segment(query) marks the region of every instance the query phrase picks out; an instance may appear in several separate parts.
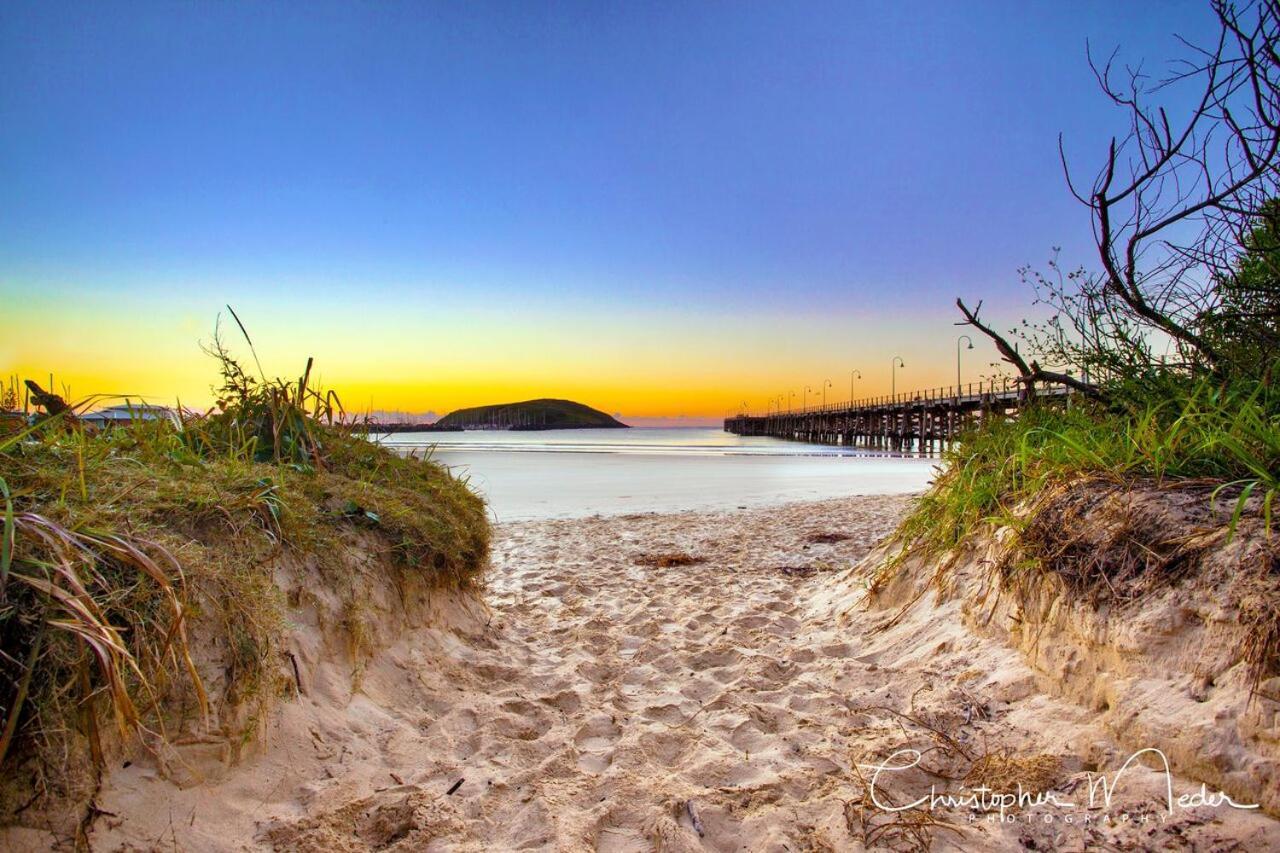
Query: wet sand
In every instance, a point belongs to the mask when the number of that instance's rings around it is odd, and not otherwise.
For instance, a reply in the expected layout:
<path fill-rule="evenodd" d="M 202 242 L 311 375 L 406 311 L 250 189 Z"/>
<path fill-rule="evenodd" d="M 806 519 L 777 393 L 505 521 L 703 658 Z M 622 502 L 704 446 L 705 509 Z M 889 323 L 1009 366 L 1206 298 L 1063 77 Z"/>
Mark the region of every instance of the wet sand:
<path fill-rule="evenodd" d="M 937 459 L 872 455 L 853 456 L 665 454 L 601 452 L 567 452 L 439 450 L 433 457 L 466 477 L 484 495 L 496 522 L 635 513 L 749 509 L 791 502 L 831 499 L 852 495 L 899 495 L 923 490 L 933 475 Z"/>

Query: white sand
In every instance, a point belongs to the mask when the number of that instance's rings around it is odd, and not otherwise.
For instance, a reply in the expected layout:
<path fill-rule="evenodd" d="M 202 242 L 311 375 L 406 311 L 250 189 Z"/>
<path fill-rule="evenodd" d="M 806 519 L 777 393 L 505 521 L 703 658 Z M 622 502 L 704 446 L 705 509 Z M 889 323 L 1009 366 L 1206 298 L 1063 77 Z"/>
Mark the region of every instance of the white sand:
<path fill-rule="evenodd" d="M 452 610 L 453 628 L 413 627 L 367 665 L 360 692 L 350 693 L 349 672 L 323 664 L 316 648 L 301 648 L 306 696 L 285 705 L 268 727 L 266 748 L 214 781 L 180 790 L 141 762 L 115 774 L 100 798 L 93 847 L 219 849 L 448 850 L 857 850 L 866 840 L 907 850 L 914 813 L 901 819 L 865 806 L 862 764 L 877 763 L 903 745 L 927 750 L 926 765 L 959 774 L 982 753 L 1060 766 L 1049 781 L 1078 800 L 1086 766 L 1115 769 L 1129 754 L 1110 741 L 1088 710 L 1040 694 L 1018 653 L 965 631 L 954 607 L 920 603 L 885 631 L 892 612 L 855 608 L 862 578 L 843 573 L 898 521 L 904 498 L 870 497 L 729 513 L 652 515 L 505 524 L 497 532 L 486 625 Z M 1231 849 L 1225 838 L 1256 850 L 1280 848 L 1278 824 L 1262 814 L 1208 807 L 1162 816 L 1157 775 L 1140 769 L 1128 777 L 1110 813 L 1125 821 L 1097 824 L 969 821 L 963 811 L 935 813 L 960 828 L 931 834 L 935 847 L 969 849 L 1084 849 L 1110 843 L 1126 849 Z M 958 782 L 915 774 L 888 782 L 884 795 L 905 800 Z M 638 556 L 681 551 L 706 561 L 667 569 L 637 565 Z M 829 545 L 809 541 L 823 532 L 852 537 Z M 1176 779 L 1178 793 L 1199 787 Z"/>

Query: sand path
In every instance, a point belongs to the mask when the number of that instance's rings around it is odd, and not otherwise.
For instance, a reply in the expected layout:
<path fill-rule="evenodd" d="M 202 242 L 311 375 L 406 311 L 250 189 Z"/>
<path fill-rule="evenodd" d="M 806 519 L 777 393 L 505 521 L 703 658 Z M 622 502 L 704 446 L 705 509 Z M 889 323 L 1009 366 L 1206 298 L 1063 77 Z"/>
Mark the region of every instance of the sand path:
<path fill-rule="evenodd" d="M 1151 820 L 1097 825 L 973 820 L 963 809 L 934 815 L 958 825 L 956 831 L 930 829 L 919 811 L 896 816 L 869 806 L 860 764 L 875 763 L 905 745 L 923 749 L 933 769 L 962 773 L 984 754 L 994 776 L 1022 773 L 1070 791 L 1088 767 L 1125 758 L 1083 709 L 1037 694 L 1030 674 L 1015 653 L 965 632 L 954 613 L 924 605 L 887 631 L 888 612 L 848 611 L 848 598 L 859 582 L 846 571 L 894 526 L 906 502 L 902 497 L 866 497 L 743 512 L 637 516 L 507 524 L 498 530 L 488 593 L 489 624 L 477 635 L 422 631 L 383 654 L 339 712 L 326 708 L 321 688 L 281 712 L 272 749 L 211 785 L 181 791 L 144 773 L 115 782 L 102 803 L 117 819 L 100 821 L 96 847 L 183 840 L 190 849 L 274 846 L 279 849 L 842 850 L 919 844 L 968 849 L 1151 847 L 1229 850 L 1233 836 L 1260 850 L 1280 840 L 1274 822 L 1258 814 L 1206 808 L 1159 820 L 1158 777 L 1136 770 L 1114 809 Z M 923 794 L 940 779 L 919 774 L 884 786 L 886 798 Z M 644 558 L 685 553 L 700 562 L 663 567 Z M 141 803 L 169 820 L 142 817 Z"/>

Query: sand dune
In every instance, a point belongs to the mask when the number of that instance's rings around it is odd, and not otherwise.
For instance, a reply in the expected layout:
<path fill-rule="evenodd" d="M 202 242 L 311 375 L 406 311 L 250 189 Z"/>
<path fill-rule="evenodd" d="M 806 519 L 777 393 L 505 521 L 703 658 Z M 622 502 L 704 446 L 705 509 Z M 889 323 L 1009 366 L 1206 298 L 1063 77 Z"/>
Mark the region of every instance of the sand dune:
<path fill-rule="evenodd" d="M 1255 849 L 1280 848 L 1280 827 L 1259 813 L 1206 807 L 1162 815 L 1163 777 L 1145 768 L 1131 773 L 1111 809 L 1116 821 L 990 821 L 961 810 L 889 814 L 867 800 L 866 769 L 904 746 L 919 748 L 937 773 L 1040 785 L 1078 794 L 1087 770 L 1117 766 L 1127 757 L 1085 709 L 1037 693 L 1032 675 L 1015 651 L 967 633 L 953 608 L 922 602 L 887 629 L 892 613 L 858 607 L 863 578 L 849 569 L 898 521 L 905 499 L 874 496 L 731 513 L 652 515 L 508 524 L 498 529 L 486 608 L 446 601 L 425 624 L 408 628 L 366 666 L 353 692 L 350 669 L 327 662 L 320 647 L 300 647 L 305 693 L 274 716 L 259 752 L 206 783 L 179 788 L 142 763 L 116 771 L 99 801 L 94 848 L 409 850 L 838 850 L 930 844 L 939 849 L 1082 849 L 1098 847 L 1206 849 L 1233 839 Z M 945 779 L 901 773 L 880 792 L 901 801 Z M 1199 787 L 1177 779 L 1178 791 Z"/>

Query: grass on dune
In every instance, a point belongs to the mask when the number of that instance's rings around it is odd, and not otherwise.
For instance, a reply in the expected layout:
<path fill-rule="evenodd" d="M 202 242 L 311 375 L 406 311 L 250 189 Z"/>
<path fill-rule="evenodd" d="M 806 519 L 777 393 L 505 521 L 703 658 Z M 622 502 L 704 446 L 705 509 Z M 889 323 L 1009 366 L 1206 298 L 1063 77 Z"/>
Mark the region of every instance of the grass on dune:
<path fill-rule="evenodd" d="M 901 527 L 902 538 L 936 554 L 954 547 L 986 523 L 1011 521 L 1013 508 L 1050 486 L 1086 476 L 1122 481 L 1149 480 L 1157 484 L 1194 480 L 1212 481 L 1214 501 L 1230 507 L 1233 528 L 1247 508 L 1257 506 L 1269 531 L 1280 485 L 1280 393 L 1260 383 L 1221 385 L 1206 382 L 1171 382 L 1156 392 L 1147 392 L 1122 405 L 1031 406 L 1012 421 L 987 421 L 968 433 L 944 454 L 941 474 Z"/>
<path fill-rule="evenodd" d="M 185 415 L 181 427 L 163 419 L 95 432 L 81 425 L 72 412 L 20 429 L 0 438 L 0 493 L 4 511 L 0 559 L 0 766 L 27 791 L 75 797 L 77 780 L 57 769 L 68 756 L 87 755 L 89 768 L 100 767 L 106 747 L 105 725 L 154 747 L 182 726 L 203 725 L 212 711 L 269 699 L 281 690 L 278 659 L 285 626 L 285 605 L 272 574 L 283 558 L 314 566 L 320 583 L 354 606 L 360 600 L 359 580 L 343 560 L 356 538 L 382 552 L 388 563 L 435 586 L 461 587 L 477 583 L 487 556 L 490 532 L 482 499 L 439 464 L 395 456 L 339 423 L 337 400 L 311 387 L 308 369 L 297 381 L 252 379 L 218 346 L 224 384 L 220 405 L 207 415 Z M 207 693 L 191 645 L 190 628 L 196 620 L 218 648 L 224 671 L 216 697 Z M 23 804 L 2 791 L 0 813 L 11 814 Z"/>
<path fill-rule="evenodd" d="M 1232 551 L 1228 570 L 1240 624 L 1249 628 L 1243 653 L 1253 687 L 1280 671 L 1280 552 L 1273 528 L 1280 478 L 1280 394 L 1264 383 L 1170 381 L 1153 392 L 1127 394 L 1128 404 L 1027 407 L 1016 420 L 990 420 L 973 429 L 946 453 L 941 474 L 900 526 L 897 538 L 900 548 L 882 567 L 872 585 L 878 590 L 895 577 L 909 555 L 940 556 L 962 549 L 979 532 L 1001 526 L 1013 530 L 1012 548 L 993 567 L 1005 584 L 1031 601 L 1046 570 L 1062 580 L 1066 594 L 1091 603 L 1132 601 L 1213 564 L 1212 556 L 1233 540 L 1247 517 L 1250 536 Z M 951 562 L 940 559 L 933 581 L 941 581 Z"/>

